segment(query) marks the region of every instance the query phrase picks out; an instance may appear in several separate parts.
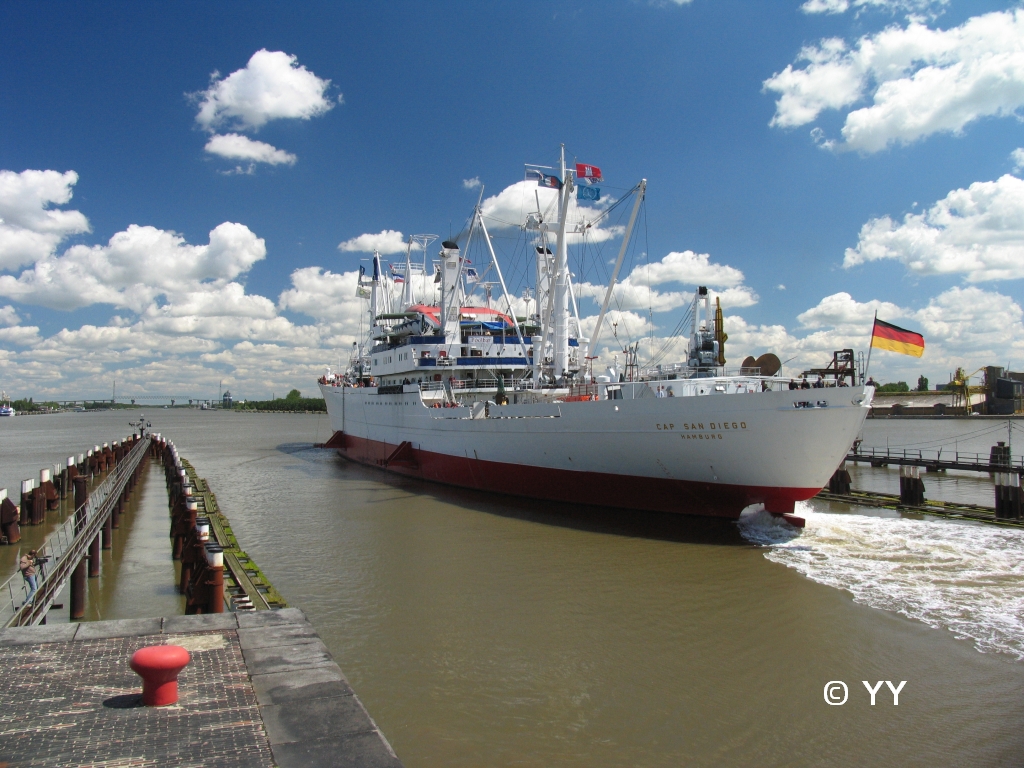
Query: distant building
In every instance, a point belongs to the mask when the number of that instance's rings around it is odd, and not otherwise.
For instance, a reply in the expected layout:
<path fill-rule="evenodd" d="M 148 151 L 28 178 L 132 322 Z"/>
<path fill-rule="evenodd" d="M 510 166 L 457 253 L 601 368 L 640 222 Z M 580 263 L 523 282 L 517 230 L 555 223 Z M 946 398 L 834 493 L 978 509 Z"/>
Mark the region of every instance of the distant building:
<path fill-rule="evenodd" d="M 985 368 L 985 377 L 986 413 L 993 415 L 1007 415 L 1024 412 L 1024 373 L 1012 372 L 996 366 L 990 366 Z"/>
<path fill-rule="evenodd" d="M 226 391 L 223 393 L 222 404 L 223 409 L 231 409 L 233 406 L 233 402 L 232 397 L 230 391 Z"/>

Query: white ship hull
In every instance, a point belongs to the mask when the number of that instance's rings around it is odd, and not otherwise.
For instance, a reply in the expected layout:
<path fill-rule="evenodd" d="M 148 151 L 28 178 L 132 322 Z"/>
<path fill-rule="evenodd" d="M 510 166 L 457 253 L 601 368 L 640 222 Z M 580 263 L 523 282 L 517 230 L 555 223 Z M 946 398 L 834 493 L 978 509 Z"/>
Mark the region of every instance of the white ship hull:
<path fill-rule="evenodd" d="M 863 386 L 656 398 L 645 384 L 622 386 L 626 399 L 547 403 L 428 408 L 417 384 L 389 387 L 352 387 L 320 384 L 335 435 L 328 444 L 352 460 L 426 480 L 496 492 L 556 501 L 736 518 L 745 507 L 762 502 L 772 513 L 792 512 L 795 501 L 811 498 L 823 487 L 846 456 L 868 413 L 873 388 Z"/>

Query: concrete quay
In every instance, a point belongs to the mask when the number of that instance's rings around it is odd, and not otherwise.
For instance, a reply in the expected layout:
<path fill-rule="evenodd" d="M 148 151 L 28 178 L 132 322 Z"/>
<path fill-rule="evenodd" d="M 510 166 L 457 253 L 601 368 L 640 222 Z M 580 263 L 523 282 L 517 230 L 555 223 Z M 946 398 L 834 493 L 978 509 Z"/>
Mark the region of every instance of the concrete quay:
<path fill-rule="evenodd" d="M 229 766 L 334 766 L 401 767 L 400 761 L 349 685 L 342 672 L 300 609 L 290 609 L 13 627 L 0 631 L 0 763 L 4 766 Z M 191 652 L 191 663 L 179 674 L 179 702 L 169 707 L 146 707 L 141 704 L 141 680 L 127 664 L 136 649 L 155 644 L 181 645 Z"/>

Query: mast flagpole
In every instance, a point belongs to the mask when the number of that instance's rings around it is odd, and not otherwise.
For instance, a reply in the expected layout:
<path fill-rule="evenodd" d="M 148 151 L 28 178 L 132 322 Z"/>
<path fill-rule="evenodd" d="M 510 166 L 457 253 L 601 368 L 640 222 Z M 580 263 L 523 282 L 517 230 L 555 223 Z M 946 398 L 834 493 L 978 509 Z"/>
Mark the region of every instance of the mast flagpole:
<path fill-rule="evenodd" d="M 564 143 L 561 148 L 560 168 L 562 175 L 560 193 L 560 210 L 553 285 L 554 295 L 554 314 L 551 324 L 553 330 L 552 343 L 552 378 L 555 383 L 568 374 L 568 318 L 569 314 L 567 281 L 568 275 L 566 231 L 569 204 L 574 184 L 565 166 Z"/>
<path fill-rule="evenodd" d="M 863 378 L 865 382 L 868 380 L 868 372 L 873 344 L 874 329 L 877 319 L 877 309 L 874 314 L 871 336 L 869 340 L 869 349 L 864 371 Z"/>
<path fill-rule="evenodd" d="M 402 302 L 402 311 L 406 311 L 414 303 L 412 286 L 411 253 L 411 249 L 413 242 L 413 236 L 410 235 L 406 253 L 405 268 Z"/>

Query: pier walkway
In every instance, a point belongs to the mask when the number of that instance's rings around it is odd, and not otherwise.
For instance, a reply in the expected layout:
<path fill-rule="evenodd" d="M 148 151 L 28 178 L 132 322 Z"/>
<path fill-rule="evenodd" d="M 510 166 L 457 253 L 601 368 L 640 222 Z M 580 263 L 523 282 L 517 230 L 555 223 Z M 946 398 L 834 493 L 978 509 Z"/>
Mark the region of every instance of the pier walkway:
<path fill-rule="evenodd" d="M 0 630 L 0 664 L 11 673 L 0 676 L 0 758 L 10 767 L 119 765 L 228 766 L 257 767 L 364 766 L 368 768 L 400 768 L 401 763 L 348 684 L 337 664 L 300 610 L 291 609 L 16 627 Z M 143 646 L 172 643 L 189 649 L 191 661 L 179 677 L 179 702 L 166 708 L 141 706 L 141 679 L 128 667 L 131 654 Z"/>
<path fill-rule="evenodd" d="M 925 451 L 914 449 L 889 449 L 868 448 L 849 453 L 845 460 L 849 462 L 869 463 L 876 467 L 891 465 L 918 466 L 932 471 L 955 470 L 982 472 L 1011 472 L 1024 473 L 1024 456 L 1004 456 L 994 462 L 991 454 L 962 452 L 958 451 L 947 452 L 944 459 L 942 449 L 934 451 Z"/>
<path fill-rule="evenodd" d="M 151 442 L 149 436 L 133 439 L 130 450 L 114 466 L 100 485 L 89 492 L 85 491 L 86 500 L 79 505 L 80 488 L 75 490 L 76 510 L 39 548 L 39 553 L 50 558 L 38 576 L 38 586 L 32 603 L 26 603 L 27 589 L 19 572 L 0 585 L 0 627 L 40 624 L 44 621 L 47 612 L 69 581 L 74 578 L 84 578 L 84 573 L 75 575 L 76 570 L 83 566 L 91 548 L 99 550 L 101 535 L 109 536 L 109 530 L 105 530 L 116 507 L 123 499 L 126 489 L 137 477 L 137 471 L 147 455 Z M 75 479 L 82 483 L 81 490 L 85 489 L 85 475 Z"/>

